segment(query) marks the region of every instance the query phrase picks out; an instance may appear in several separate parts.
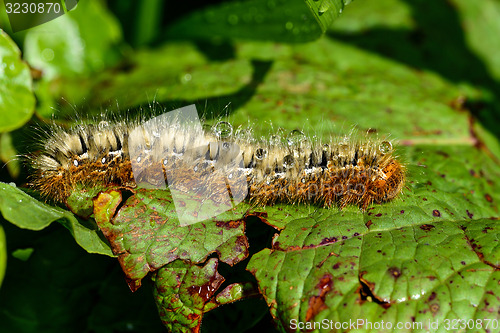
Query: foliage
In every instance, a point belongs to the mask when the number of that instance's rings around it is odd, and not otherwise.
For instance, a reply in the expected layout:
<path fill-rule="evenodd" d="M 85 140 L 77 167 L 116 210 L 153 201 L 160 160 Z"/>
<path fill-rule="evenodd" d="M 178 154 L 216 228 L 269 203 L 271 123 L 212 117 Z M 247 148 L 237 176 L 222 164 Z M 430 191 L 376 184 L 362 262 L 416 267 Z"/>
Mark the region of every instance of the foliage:
<path fill-rule="evenodd" d="M 0 197 L 0 282 L 7 257 L 7 270 L 0 294 L 0 332 L 68 331 L 77 323 L 83 332 L 162 331 L 152 300 L 151 289 L 165 327 L 176 332 L 196 332 L 201 326 L 203 331 L 256 330 L 272 332 L 271 315 L 279 331 L 294 331 L 289 322 L 331 320 L 335 322 L 363 319 L 373 322 L 419 322 L 432 332 L 431 321 L 450 319 L 500 319 L 500 229 L 498 223 L 500 160 L 498 39 L 500 6 L 493 0 L 474 3 L 463 0 L 444 2 L 389 0 L 373 2 L 359 0 L 344 8 L 348 1 L 337 0 L 210 2 L 194 1 L 187 5 L 159 1 L 110 3 L 107 9 L 101 2 L 81 1 L 75 10 L 51 22 L 19 34 L 0 33 L 0 158 L 4 162 L 34 151 L 33 125 L 43 128 L 53 114 L 62 127 L 74 123 L 76 107 L 81 119 L 92 119 L 105 110 L 110 113 L 147 116 L 158 111 L 139 107 L 155 100 L 170 109 L 195 102 L 209 123 L 223 115 L 235 126 L 251 123 L 257 138 L 273 130 L 300 130 L 321 137 L 346 134 L 354 127 L 370 136 L 398 141 L 397 151 L 407 168 L 407 184 L 400 198 L 389 203 L 370 207 L 365 213 L 352 206 L 341 211 L 308 205 L 253 207 L 243 203 L 236 210 L 185 228 L 178 225 L 168 191 L 144 190 L 131 195 L 118 189 L 83 188 L 73 193 L 64 208 L 41 199 L 25 185 L 28 180 L 23 166 L 14 160 L 1 170 Z M 128 291 L 117 263 L 121 266 L 133 295 Z M 75 241 L 53 221 L 68 228 Z M 377 331 L 359 327 L 359 332 Z"/>

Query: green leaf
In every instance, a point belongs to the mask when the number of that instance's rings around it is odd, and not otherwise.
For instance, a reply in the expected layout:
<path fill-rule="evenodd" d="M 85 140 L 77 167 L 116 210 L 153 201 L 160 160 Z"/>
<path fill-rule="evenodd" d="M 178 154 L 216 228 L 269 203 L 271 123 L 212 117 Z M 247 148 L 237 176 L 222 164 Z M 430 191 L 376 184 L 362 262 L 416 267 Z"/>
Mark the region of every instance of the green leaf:
<path fill-rule="evenodd" d="M 325 32 L 337 17 L 343 12 L 344 6 L 349 4 L 353 0 L 324 0 L 320 1 L 314 0 L 305 0 L 306 3 L 311 10 L 316 20 L 321 28 L 322 32 Z"/>
<path fill-rule="evenodd" d="M 12 252 L 12 256 L 17 259 L 24 261 L 27 261 L 33 252 L 35 250 L 32 248 L 28 248 L 24 249 L 18 249 Z"/>
<path fill-rule="evenodd" d="M 342 0 L 324 0 L 320 1 L 308 0 L 291 0 L 287 1 L 281 0 L 252 0 L 229 2 L 210 6 L 201 10 L 191 13 L 186 17 L 181 19 L 168 28 L 165 38 L 191 38 L 204 39 L 231 38 L 261 40 L 270 40 L 284 42 L 307 42 L 319 38 L 335 18 L 341 13 L 344 6 L 348 1 Z"/>
<path fill-rule="evenodd" d="M 33 198 L 14 186 L 0 182 L 0 210 L 5 220 L 6 220 L 21 228 L 32 230 L 41 230 L 45 228 L 55 221 L 62 223 L 65 227 L 69 229 L 78 244 L 90 253 L 97 253 L 111 256 L 113 255 L 109 246 L 103 238 L 99 230 L 95 224 L 89 221 L 79 221 L 72 213 L 57 207 L 52 207 Z"/>
<path fill-rule="evenodd" d="M 43 71 L 43 79 L 51 80 L 58 76 L 73 77 L 99 71 L 116 62 L 120 58 L 116 46 L 121 40 L 121 31 L 117 21 L 99 2 L 91 2 L 81 1 L 74 10 L 54 20 L 28 30 L 26 34 L 24 43 L 25 59 L 34 67 Z"/>
<path fill-rule="evenodd" d="M 252 73 L 252 65 L 247 59 L 238 59 L 221 62 L 211 62 L 195 45 L 184 43 L 178 44 L 168 44 L 155 51 L 147 50 L 138 51 L 129 61 L 134 70 L 118 73 L 110 71 L 102 73 L 94 78 L 92 90 L 88 97 L 90 104 L 96 107 L 117 99 L 121 109 L 151 102 L 153 95 L 157 101 L 174 100 L 192 100 L 229 95 L 243 90 L 254 83 Z M 178 56 L 183 53 L 183 57 Z M 223 77 L 219 73 L 224 73 Z M 137 89 L 138 85 L 142 89 Z"/>
<path fill-rule="evenodd" d="M 24 59 L 33 67 L 41 71 L 41 80 L 35 84 L 36 95 L 39 102 L 37 109 L 38 113 L 48 117 L 53 114 L 55 108 L 60 109 L 62 96 L 72 105 L 84 101 L 90 88 L 85 78 L 91 75 L 116 64 L 122 57 L 120 47 L 122 40 L 121 28 L 116 20 L 99 1 L 80 1 L 76 8 L 56 19 L 27 30 L 24 42 Z"/>
<path fill-rule="evenodd" d="M 122 266 L 131 289 L 135 290 L 140 287 L 142 278 L 146 276 L 148 272 L 154 271 L 175 260 L 180 259 L 194 263 L 204 263 L 210 253 L 216 252 L 220 260 L 230 265 L 234 265 L 248 256 L 248 242 L 244 232 L 244 223 L 241 219 L 245 211 L 240 210 L 226 212 L 213 219 L 186 226 L 180 226 L 174 204 L 168 190 L 151 190 L 141 189 L 135 194 L 128 198 L 118 210 L 122 200 L 122 193 L 112 189 L 100 194 L 94 201 L 94 214 L 97 224 L 109 241 Z"/>
<path fill-rule="evenodd" d="M 470 2 L 465 0 L 454 0 L 453 3 L 459 11 L 462 19 L 464 23 L 463 28 L 467 37 L 466 41 L 470 48 L 484 59 L 485 65 L 491 74 L 497 81 L 500 80 L 500 59 L 495 54 L 500 47 L 500 40 L 494 36 L 500 33 L 500 21 L 497 19 L 500 14 L 500 3 L 493 0 L 489 0 L 479 3 Z"/>
<path fill-rule="evenodd" d="M 20 59 L 21 52 L 18 47 L 4 31 L 0 29 L 0 132 L 4 132 L 11 131 L 20 127 L 26 123 L 31 117 L 34 111 L 35 105 L 35 98 L 32 89 L 32 81 L 29 66 Z"/>
<path fill-rule="evenodd" d="M 376 322 L 416 322 L 425 325 L 430 321 L 449 319 L 497 319 L 497 313 L 490 311 L 499 307 L 498 299 L 491 297 L 499 287 L 498 260 L 495 267 L 485 263 L 469 244 L 461 228 L 450 222 L 417 225 L 393 229 L 355 233 L 350 232 L 366 228 L 357 215 L 343 214 L 337 218 L 319 215 L 295 221 L 289 230 L 285 229 L 274 243 L 272 249 L 267 249 L 254 256 L 248 267 L 256 276 L 273 315 L 284 331 L 291 329 L 287 324 L 294 320 L 305 322 L 322 321 L 345 322 L 361 320 Z M 499 233 L 491 230 L 495 239 Z M 481 219 L 468 224 L 482 223 Z"/>

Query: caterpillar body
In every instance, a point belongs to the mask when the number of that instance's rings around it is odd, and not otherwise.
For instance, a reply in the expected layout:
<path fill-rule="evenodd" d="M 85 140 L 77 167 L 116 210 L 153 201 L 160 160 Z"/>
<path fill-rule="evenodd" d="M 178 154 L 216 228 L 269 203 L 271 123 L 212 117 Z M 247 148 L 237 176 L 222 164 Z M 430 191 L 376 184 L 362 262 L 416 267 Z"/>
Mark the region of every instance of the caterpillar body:
<path fill-rule="evenodd" d="M 133 189 L 144 184 L 158 188 L 168 185 L 169 189 L 203 195 L 218 206 L 228 194 L 232 202 L 247 199 L 259 205 L 271 205 L 278 202 L 291 203 L 309 203 L 328 207 L 336 205 L 342 208 L 350 204 L 366 209 L 369 204 L 387 202 L 398 196 L 405 182 L 405 169 L 394 154 L 392 144 L 388 141 L 331 138 L 325 141 L 308 137 L 296 129 L 286 138 L 276 135 L 260 140 L 253 138 L 250 131 L 240 128 L 234 133 L 230 123 L 221 121 L 209 131 L 204 131 L 196 115 L 187 121 L 177 114 L 169 117 L 157 117 L 145 122 L 105 121 L 92 125 L 82 125 L 69 129 L 55 128 L 44 142 L 40 154 L 29 159 L 34 170 L 31 184 L 45 196 L 64 202 L 80 183 L 88 187 L 97 184 L 123 187 Z"/>

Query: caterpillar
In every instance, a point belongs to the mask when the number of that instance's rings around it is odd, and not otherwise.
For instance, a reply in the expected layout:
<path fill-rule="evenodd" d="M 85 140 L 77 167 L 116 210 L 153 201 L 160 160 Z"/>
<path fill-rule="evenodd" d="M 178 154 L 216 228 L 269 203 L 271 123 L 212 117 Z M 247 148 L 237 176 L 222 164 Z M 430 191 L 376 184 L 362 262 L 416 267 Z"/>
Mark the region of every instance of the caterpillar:
<path fill-rule="evenodd" d="M 194 105 L 163 114 L 144 122 L 109 121 L 103 120 L 97 124 L 81 125 L 68 129 L 56 127 L 42 143 L 41 153 L 30 158 L 33 173 L 31 184 L 45 196 L 61 202 L 65 201 L 78 185 L 91 186 L 102 184 L 106 186 L 119 186 L 133 190 L 138 187 L 168 188 L 179 193 L 188 193 L 214 206 L 230 206 L 245 199 L 257 205 L 272 205 L 278 202 L 315 204 L 326 207 L 356 205 L 365 210 L 370 204 L 387 202 L 395 198 L 402 190 L 405 180 L 405 168 L 395 155 L 391 141 L 375 140 L 358 140 L 347 137 L 324 140 L 308 137 L 297 129 L 286 136 L 275 134 L 268 138 L 254 139 L 250 130 L 241 127 L 234 131 L 232 125 L 221 120 L 208 131 L 202 127 Z"/>

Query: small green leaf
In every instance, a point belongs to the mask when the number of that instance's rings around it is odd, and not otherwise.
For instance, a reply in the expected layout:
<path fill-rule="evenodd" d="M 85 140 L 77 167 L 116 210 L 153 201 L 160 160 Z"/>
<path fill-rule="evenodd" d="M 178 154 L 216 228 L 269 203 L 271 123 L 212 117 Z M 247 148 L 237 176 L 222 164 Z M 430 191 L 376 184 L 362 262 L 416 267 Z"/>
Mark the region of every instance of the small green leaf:
<path fill-rule="evenodd" d="M 27 261 L 30 257 L 32 254 L 34 250 L 33 248 L 26 248 L 24 249 L 18 249 L 12 252 L 12 255 L 13 257 L 22 261 Z"/>
<path fill-rule="evenodd" d="M 216 291 L 224 281 L 224 278 L 217 272 L 218 262 L 216 258 L 211 258 L 203 267 L 177 260 L 163 267 L 156 272 L 152 278 L 155 284 L 153 291 L 162 321 L 169 331 L 176 332 L 199 332 L 205 305 L 212 297 Z"/>
<path fill-rule="evenodd" d="M 241 299 L 252 296 L 256 296 L 260 295 L 256 287 L 253 283 L 248 282 L 246 283 L 234 283 L 227 286 L 224 290 L 217 294 L 214 302 L 205 306 L 205 311 L 208 311 L 220 305 L 228 304 Z"/>
<path fill-rule="evenodd" d="M 77 184 L 74 191 L 70 195 L 66 200 L 67 205 L 74 214 L 85 219 L 89 219 L 94 212 L 94 204 L 93 200 L 101 191 L 105 191 L 103 187 L 98 185 L 87 187 Z"/>
<path fill-rule="evenodd" d="M 155 286 L 153 292 L 162 321 L 171 332 L 195 332 L 199 331 L 203 314 L 221 305 L 233 302 L 249 296 L 258 296 L 258 291 L 253 283 L 235 283 L 228 285 L 222 292 L 215 294 L 225 279 L 217 272 L 218 262 L 217 258 L 212 258 L 202 267 L 195 264 L 176 260 L 162 267 L 151 276 Z"/>
<path fill-rule="evenodd" d="M 4 31 L 0 29 L 0 132 L 4 132 L 11 131 L 20 127 L 26 123 L 31 117 L 34 111 L 35 105 L 35 98 L 32 89 L 32 81 L 29 66 L 20 59 L 21 53 L 18 47 Z"/>
<path fill-rule="evenodd" d="M 90 253 L 96 253 L 113 256 L 109 246 L 103 238 L 97 226 L 89 221 L 80 221 L 70 212 L 57 207 L 53 207 L 34 199 L 16 187 L 5 183 L 0 183 L 0 210 L 4 218 L 8 221 L 21 228 L 32 230 L 40 230 L 45 228 L 53 222 L 58 221 L 69 229 L 78 244 Z"/>

